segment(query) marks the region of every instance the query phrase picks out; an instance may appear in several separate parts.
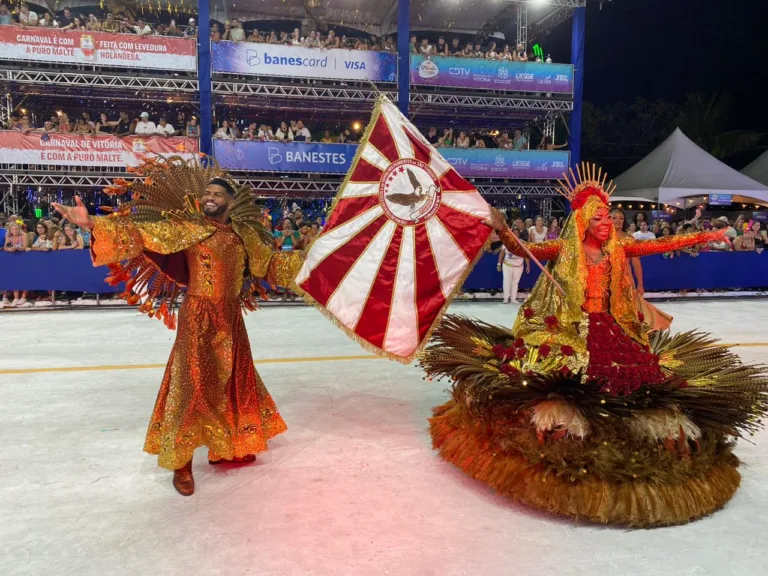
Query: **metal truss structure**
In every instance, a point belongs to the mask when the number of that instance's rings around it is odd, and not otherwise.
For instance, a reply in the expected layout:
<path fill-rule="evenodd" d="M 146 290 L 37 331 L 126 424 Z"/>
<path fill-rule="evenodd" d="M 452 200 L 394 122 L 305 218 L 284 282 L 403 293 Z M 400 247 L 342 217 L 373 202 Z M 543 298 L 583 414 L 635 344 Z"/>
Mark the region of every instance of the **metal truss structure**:
<path fill-rule="evenodd" d="M 528 37 L 528 8 L 527 4 L 522 4 L 522 3 L 517 6 L 517 32 L 516 43 L 527 47 Z"/>
<path fill-rule="evenodd" d="M 558 111 L 567 112 L 573 110 L 573 102 L 569 100 L 560 100 L 518 96 L 509 96 L 462 94 L 444 94 L 428 92 L 412 92 L 410 96 L 410 104 L 422 104 L 457 106 L 484 108 L 495 110 L 504 109 L 509 110 L 514 109 L 540 111 Z"/>
<path fill-rule="evenodd" d="M 188 92 L 195 93 L 198 89 L 198 82 L 196 78 L 174 77 L 154 77 L 132 76 L 101 73 L 90 73 L 70 71 L 50 71 L 35 69 L 25 70 L 5 68 L 0 70 L 0 84 L 5 83 L 32 84 L 52 86 L 139 90 L 144 90 L 168 92 Z"/>
<path fill-rule="evenodd" d="M 547 0 L 547 5 L 557 8 L 576 8 L 585 6 L 587 0 Z M 506 4 L 519 4 L 530 5 L 533 0 L 504 0 Z"/>
<path fill-rule="evenodd" d="M 341 100 L 351 102 L 367 101 L 374 102 L 380 92 L 367 88 L 344 86 L 324 86 L 309 84 L 266 84 L 228 81 L 213 79 L 213 94 L 223 96 L 257 96 L 304 99 L 312 100 L 323 99 Z M 384 92 L 393 102 L 397 102 L 397 92 Z"/>

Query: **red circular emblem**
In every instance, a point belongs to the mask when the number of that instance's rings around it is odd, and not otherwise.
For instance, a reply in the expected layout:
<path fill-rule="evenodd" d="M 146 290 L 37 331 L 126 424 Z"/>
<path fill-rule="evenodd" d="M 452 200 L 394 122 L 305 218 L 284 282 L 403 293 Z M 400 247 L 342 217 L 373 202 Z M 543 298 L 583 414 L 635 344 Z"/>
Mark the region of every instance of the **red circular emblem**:
<path fill-rule="evenodd" d="M 389 219 L 403 226 L 411 226 L 424 222 L 432 217 L 437 211 L 441 202 L 441 191 L 437 176 L 429 165 L 417 159 L 404 158 L 396 161 L 389 166 L 381 178 L 379 188 L 379 198 L 381 206 Z"/>

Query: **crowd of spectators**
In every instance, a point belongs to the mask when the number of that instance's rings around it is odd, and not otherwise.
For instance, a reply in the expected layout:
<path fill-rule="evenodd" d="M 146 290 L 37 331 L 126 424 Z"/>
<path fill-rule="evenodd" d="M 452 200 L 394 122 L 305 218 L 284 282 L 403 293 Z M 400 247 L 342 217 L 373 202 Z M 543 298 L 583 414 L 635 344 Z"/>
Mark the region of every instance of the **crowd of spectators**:
<path fill-rule="evenodd" d="M 152 118 L 148 112 L 142 112 L 137 115 L 130 115 L 126 112 L 120 112 L 116 114 L 100 113 L 97 118 L 93 119 L 87 111 L 71 116 L 63 110 L 58 110 L 46 118 L 41 125 L 36 125 L 30 112 L 25 109 L 22 114 L 12 114 L 5 129 L 24 133 L 36 133 L 47 134 L 52 133 L 93 134 L 104 134 L 118 136 L 138 135 L 147 136 L 183 136 L 195 138 L 200 136 L 198 118 L 181 111 L 173 119 L 170 114 Z"/>
<path fill-rule="evenodd" d="M 50 11 L 39 14 L 31 10 L 28 4 L 24 3 L 12 11 L 6 4 L 0 4 L 0 25 L 15 25 L 25 27 L 36 27 L 53 28 L 61 30 L 85 31 L 134 34 L 142 36 L 158 35 L 182 37 L 197 37 L 197 27 L 194 18 L 190 18 L 183 28 L 179 27 L 173 18 L 168 24 L 162 22 L 150 23 L 142 16 L 133 17 L 130 13 L 119 12 L 115 14 L 108 12 L 104 14 L 92 12 L 88 14 L 74 12 L 66 6 L 58 15 Z"/>

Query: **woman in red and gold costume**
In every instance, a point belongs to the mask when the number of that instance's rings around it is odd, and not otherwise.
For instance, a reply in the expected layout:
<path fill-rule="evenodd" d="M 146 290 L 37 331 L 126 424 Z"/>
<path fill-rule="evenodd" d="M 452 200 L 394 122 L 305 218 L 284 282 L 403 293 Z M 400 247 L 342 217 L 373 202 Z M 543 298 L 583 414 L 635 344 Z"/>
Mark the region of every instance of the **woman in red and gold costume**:
<path fill-rule="evenodd" d="M 708 335 L 692 332 L 672 336 L 667 331 L 649 331 L 638 308 L 629 260 L 723 238 L 721 233 L 706 232 L 639 242 L 620 241 L 609 215 L 609 198 L 601 172 L 587 165 L 561 185 L 573 208 L 559 239 L 525 246 L 536 258 L 550 261 L 510 330 L 457 316 L 446 317 L 420 361 L 430 377 L 453 379 L 453 399 L 436 409 L 430 423 L 434 446 L 444 458 L 503 494 L 551 512 L 596 522 L 648 527 L 684 523 L 721 508 L 739 485 L 738 461 L 732 450 L 735 439 L 760 427 L 758 417 L 768 409 L 768 377 L 765 367 L 744 365 L 726 346 L 716 344 Z M 490 223 L 509 250 L 524 256 L 523 245 L 506 227 L 502 216 L 496 212 Z"/>
<path fill-rule="evenodd" d="M 197 447 L 208 446 L 209 463 L 254 461 L 256 453 L 267 449 L 267 441 L 287 428 L 254 366 L 240 307 L 255 309 L 254 293 L 260 289 L 262 278 L 271 284 L 288 285 L 302 263 L 298 252 L 274 252 L 272 238 L 261 222 L 262 215 L 251 189 L 240 186 L 212 164 L 207 167 L 177 158 L 148 161 L 135 171 L 142 177 L 131 183 L 120 179 L 107 191 L 114 194 L 132 193 L 132 201 L 123 204 L 115 214 L 92 218 L 78 197 L 76 207 L 54 206 L 67 220 L 92 229 L 91 247 L 94 265 L 109 265 L 113 274 L 107 279 L 114 284 L 125 282 L 125 296 L 131 304 L 143 300 L 139 310 L 164 321 L 169 328 L 176 328 L 175 301 L 184 293 L 178 316 L 178 331 L 148 429 L 144 450 L 158 456 L 158 465 L 174 471 L 174 486 L 184 496 L 193 494 L 192 456 Z"/>

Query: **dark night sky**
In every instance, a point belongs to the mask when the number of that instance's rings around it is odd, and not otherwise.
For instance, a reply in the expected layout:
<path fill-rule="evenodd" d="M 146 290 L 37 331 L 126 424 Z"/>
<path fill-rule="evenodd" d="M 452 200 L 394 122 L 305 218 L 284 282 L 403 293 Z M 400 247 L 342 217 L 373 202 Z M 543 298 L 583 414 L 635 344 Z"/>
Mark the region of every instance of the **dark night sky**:
<path fill-rule="evenodd" d="M 620 0 L 606 1 L 601 11 L 597 0 L 589 0 L 586 21 L 585 99 L 597 104 L 620 101 L 630 102 L 636 98 L 661 99 L 682 103 L 686 94 L 697 91 L 730 93 L 736 100 L 729 127 L 768 133 L 768 116 L 764 108 L 768 98 L 768 90 L 759 86 L 768 84 L 768 0 Z M 551 36 L 537 39 L 558 62 L 570 58 L 571 20 L 552 31 Z"/>

